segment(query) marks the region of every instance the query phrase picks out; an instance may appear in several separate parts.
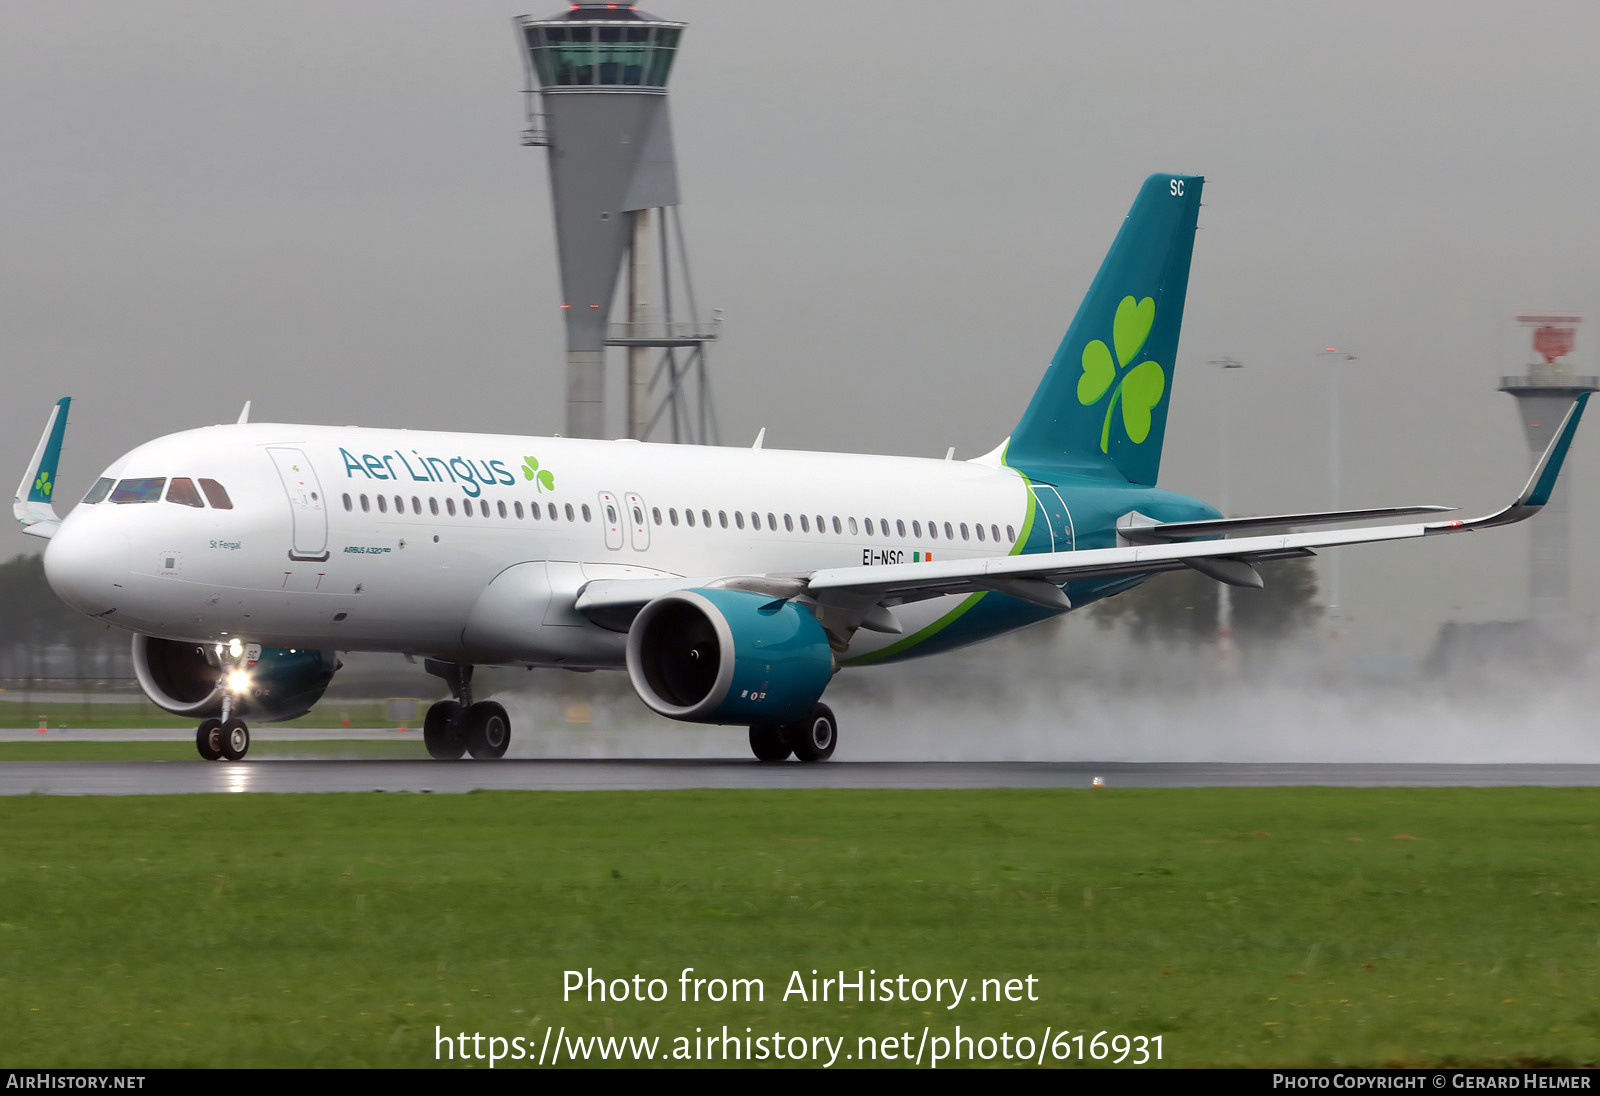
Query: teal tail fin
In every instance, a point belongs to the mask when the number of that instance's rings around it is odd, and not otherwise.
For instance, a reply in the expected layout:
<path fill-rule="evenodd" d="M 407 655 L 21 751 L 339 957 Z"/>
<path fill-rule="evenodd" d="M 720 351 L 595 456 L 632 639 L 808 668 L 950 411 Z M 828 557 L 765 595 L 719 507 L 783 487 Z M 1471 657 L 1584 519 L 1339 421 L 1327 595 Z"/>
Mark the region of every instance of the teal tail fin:
<path fill-rule="evenodd" d="M 1062 473 L 1121 478 L 1135 484 L 1154 485 L 1159 467 L 1203 181 L 1200 176 L 1152 175 L 1146 180 L 1036 392 L 1011 437 L 1005 456 L 1006 464 L 1047 482 Z"/>

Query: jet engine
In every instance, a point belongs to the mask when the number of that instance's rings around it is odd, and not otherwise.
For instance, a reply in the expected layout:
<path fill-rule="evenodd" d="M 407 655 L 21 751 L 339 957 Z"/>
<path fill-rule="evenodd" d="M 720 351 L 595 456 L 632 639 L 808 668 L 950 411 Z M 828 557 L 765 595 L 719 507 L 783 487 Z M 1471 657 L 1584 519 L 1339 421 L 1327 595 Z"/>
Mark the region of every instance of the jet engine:
<path fill-rule="evenodd" d="M 632 685 L 644 703 L 659 714 L 684 721 L 717 724 L 781 723 L 808 715 L 831 679 L 836 663 L 823 629 L 809 609 L 788 600 L 742 590 L 698 589 L 668 593 L 648 603 L 636 616 L 627 636 L 626 663 Z"/>
<path fill-rule="evenodd" d="M 223 675 L 222 662 L 211 645 L 162 639 L 134 634 L 132 656 L 137 678 L 143 691 L 157 705 L 170 713 L 204 719 L 221 715 L 223 691 L 218 682 Z M 322 696 L 339 665 L 334 651 L 264 648 L 255 666 L 245 671 L 249 684 L 237 695 L 234 713 L 268 723 L 304 716 Z"/>

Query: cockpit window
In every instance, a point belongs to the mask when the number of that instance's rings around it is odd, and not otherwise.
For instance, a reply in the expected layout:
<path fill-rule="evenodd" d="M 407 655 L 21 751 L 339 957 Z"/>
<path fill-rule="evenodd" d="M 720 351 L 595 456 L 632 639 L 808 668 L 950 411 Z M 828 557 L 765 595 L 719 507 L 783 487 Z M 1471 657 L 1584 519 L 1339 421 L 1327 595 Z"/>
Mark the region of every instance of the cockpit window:
<path fill-rule="evenodd" d="M 162 490 L 166 483 L 165 477 L 152 478 L 126 479 L 120 481 L 110 495 L 110 502 L 118 504 L 153 503 L 160 501 Z"/>
<path fill-rule="evenodd" d="M 203 508 L 204 504 L 192 480 L 188 478 L 173 478 L 167 491 L 166 498 L 167 502 L 198 508 Z"/>
<path fill-rule="evenodd" d="M 233 505 L 228 494 L 221 484 L 213 479 L 203 478 L 199 480 L 199 484 L 210 504 L 213 508 L 225 510 L 232 509 Z"/>
<path fill-rule="evenodd" d="M 106 497 L 115 481 L 107 477 L 103 477 L 97 480 L 83 499 L 83 504 L 92 505 L 102 502 Z"/>

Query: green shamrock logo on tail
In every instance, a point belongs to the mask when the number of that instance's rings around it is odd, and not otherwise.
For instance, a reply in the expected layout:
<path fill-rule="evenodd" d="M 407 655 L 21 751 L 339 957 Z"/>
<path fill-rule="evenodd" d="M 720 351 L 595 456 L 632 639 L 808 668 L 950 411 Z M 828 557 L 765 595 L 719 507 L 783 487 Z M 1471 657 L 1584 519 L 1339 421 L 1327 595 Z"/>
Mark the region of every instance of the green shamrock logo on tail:
<path fill-rule="evenodd" d="M 1098 403 L 1109 390 L 1112 394 L 1106 410 L 1101 439 L 1101 452 L 1108 452 L 1110 427 L 1113 411 L 1120 403 L 1125 431 L 1134 444 L 1141 444 L 1150 433 L 1152 411 L 1164 394 L 1165 376 L 1162 366 L 1150 359 L 1128 369 L 1145 345 L 1155 319 L 1155 301 L 1148 297 L 1139 302 L 1129 295 L 1119 303 L 1113 322 L 1114 361 L 1111 349 L 1102 341 L 1094 340 L 1085 347 L 1082 356 L 1083 374 L 1078 381 L 1077 394 L 1081 405 L 1088 406 Z"/>
<path fill-rule="evenodd" d="M 525 479 L 529 481 L 535 481 L 540 492 L 547 490 L 554 491 L 554 477 L 552 472 L 547 469 L 541 471 L 538 460 L 532 456 L 526 456 L 523 464 L 522 471 Z"/>
<path fill-rule="evenodd" d="M 34 490 L 48 498 L 52 494 L 53 486 L 49 471 L 41 471 L 38 476 L 33 485 Z"/>

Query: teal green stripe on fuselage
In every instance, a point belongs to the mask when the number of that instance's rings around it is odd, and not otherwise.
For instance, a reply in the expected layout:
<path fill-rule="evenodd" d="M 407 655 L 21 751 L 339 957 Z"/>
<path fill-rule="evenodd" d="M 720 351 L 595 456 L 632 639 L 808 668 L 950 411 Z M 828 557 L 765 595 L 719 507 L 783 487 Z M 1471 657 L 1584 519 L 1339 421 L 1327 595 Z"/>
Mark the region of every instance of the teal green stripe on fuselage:
<path fill-rule="evenodd" d="M 1189 521 L 1220 517 L 1220 512 L 1198 500 L 1161 489 L 1086 477 L 1082 480 L 1049 484 L 1060 493 L 1074 522 L 1076 549 L 1116 547 L 1116 520 L 1135 511 L 1157 521 Z M 846 660 L 845 665 L 856 666 L 901 661 L 956 649 L 1002 635 L 1059 615 L 1060 611 L 1028 603 L 997 593 L 988 592 L 969 595 L 934 623 L 880 650 Z M 1039 519 L 1039 507 L 1032 489 L 1034 480 L 1018 470 L 1028 492 L 1028 513 L 1012 555 L 1052 552 L 1052 536 L 1046 522 Z M 1076 609 L 1140 584 L 1150 576 L 1122 576 L 1071 582 L 1064 589 Z"/>

